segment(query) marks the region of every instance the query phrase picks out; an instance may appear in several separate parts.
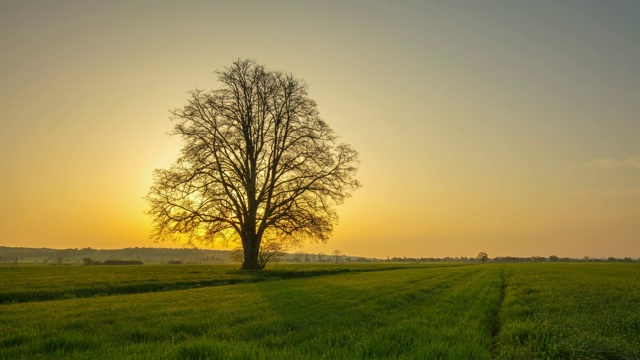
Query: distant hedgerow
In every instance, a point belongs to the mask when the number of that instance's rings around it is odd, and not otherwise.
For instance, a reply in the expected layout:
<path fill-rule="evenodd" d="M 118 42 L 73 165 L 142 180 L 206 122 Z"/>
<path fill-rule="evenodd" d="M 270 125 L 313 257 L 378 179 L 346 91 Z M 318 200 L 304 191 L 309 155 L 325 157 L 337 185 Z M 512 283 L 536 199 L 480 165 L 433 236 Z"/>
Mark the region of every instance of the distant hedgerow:
<path fill-rule="evenodd" d="M 103 264 L 106 265 L 144 265 L 143 261 L 137 260 L 105 260 Z"/>

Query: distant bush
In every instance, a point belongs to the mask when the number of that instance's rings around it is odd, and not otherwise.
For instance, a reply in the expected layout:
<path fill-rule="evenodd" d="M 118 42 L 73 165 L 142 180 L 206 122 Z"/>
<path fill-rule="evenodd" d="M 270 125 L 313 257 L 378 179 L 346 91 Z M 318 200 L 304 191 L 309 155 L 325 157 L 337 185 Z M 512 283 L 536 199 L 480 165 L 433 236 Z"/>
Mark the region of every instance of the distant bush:
<path fill-rule="evenodd" d="M 135 260 L 106 260 L 102 263 L 105 265 L 144 265 L 143 261 Z"/>
<path fill-rule="evenodd" d="M 183 264 L 183 262 L 178 260 L 172 260 L 168 262 L 168 264 L 179 265 L 179 264 Z"/>
<path fill-rule="evenodd" d="M 91 260 L 90 258 L 83 258 L 82 261 L 83 264 L 86 265 L 102 265 L 103 263 L 103 262 Z"/>

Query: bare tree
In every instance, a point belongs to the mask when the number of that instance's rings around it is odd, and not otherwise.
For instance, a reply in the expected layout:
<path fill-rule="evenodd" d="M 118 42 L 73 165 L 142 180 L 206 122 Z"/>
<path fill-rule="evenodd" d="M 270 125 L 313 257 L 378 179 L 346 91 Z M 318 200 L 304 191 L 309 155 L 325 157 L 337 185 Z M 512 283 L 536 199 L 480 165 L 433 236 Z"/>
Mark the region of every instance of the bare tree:
<path fill-rule="evenodd" d="M 485 252 L 479 252 L 478 256 L 477 254 L 477 259 L 482 261 L 483 265 L 488 259 L 488 254 Z"/>
<path fill-rule="evenodd" d="M 339 261 L 339 259 L 342 254 L 343 253 L 339 250 L 337 249 L 332 252 L 332 253 L 335 259 L 336 263 L 340 262 Z"/>
<path fill-rule="evenodd" d="M 315 102 L 307 96 L 307 84 L 291 75 L 266 69 L 250 60 L 237 60 L 229 67 L 217 72 L 222 88 L 208 92 L 198 89 L 191 91 L 187 105 L 171 112 L 176 123 L 173 134 L 182 136 L 183 146 L 179 159 L 168 169 L 155 170 L 153 184 L 147 197 L 150 206 L 148 212 L 154 221 L 153 239 L 186 241 L 190 244 L 240 241 L 242 245 L 242 269 L 264 268 L 260 259 L 262 239 L 285 246 L 298 244 L 307 240 L 326 242 L 337 220 L 335 207 L 361 185 L 355 178 L 358 163 L 357 154 L 348 144 L 337 143 L 337 136 L 319 116 Z"/>

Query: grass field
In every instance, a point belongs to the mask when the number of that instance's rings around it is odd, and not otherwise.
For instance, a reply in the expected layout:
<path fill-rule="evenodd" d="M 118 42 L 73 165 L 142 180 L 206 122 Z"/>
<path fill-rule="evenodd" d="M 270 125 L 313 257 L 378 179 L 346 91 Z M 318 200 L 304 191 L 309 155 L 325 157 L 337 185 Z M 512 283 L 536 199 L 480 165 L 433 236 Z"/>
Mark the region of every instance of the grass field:
<path fill-rule="evenodd" d="M 564 265 L 530 264 L 506 267 L 507 276 L 504 301 L 500 314 L 501 330 L 498 336 L 500 358 L 511 359 L 540 358 L 545 359 L 640 359 L 640 266 L 636 264 L 570 264 Z"/>
<path fill-rule="evenodd" d="M 243 271 L 238 269 L 238 265 L 159 265 L 137 266 L 30 266 L 8 269 L 0 279 L 0 303 L 9 303 L 77 298 L 98 296 L 178 290 L 191 288 L 249 283 L 272 280 L 335 274 L 349 272 L 366 272 L 415 267 L 444 266 L 460 266 L 460 264 L 424 264 L 420 265 L 404 264 L 375 264 L 365 263 L 348 265 L 328 263 L 320 265 L 273 265 L 269 271 Z"/>
<path fill-rule="evenodd" d="M 238 271 L 231 267 L 204 265 L 126 267 L 122 266 L 100 266 L 0 268 L 0 355 L 0 359 L 108 359 L 119 358 L 156 359 L 548 359 L 640 359 L 640 266 L 633 264 L 560 264 L 474 265 L 334 264 L 330 265 L 280 265 L 275 269 L 262 272 Z"/>

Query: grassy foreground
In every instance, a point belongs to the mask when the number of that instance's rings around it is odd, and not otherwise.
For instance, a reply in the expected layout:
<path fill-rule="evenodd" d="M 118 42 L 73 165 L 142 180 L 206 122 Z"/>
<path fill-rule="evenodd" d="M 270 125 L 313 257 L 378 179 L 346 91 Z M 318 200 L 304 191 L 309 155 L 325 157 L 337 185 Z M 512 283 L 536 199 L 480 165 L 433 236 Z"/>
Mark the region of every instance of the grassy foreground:
<path fill-rule="evenodd" d="M 507 267 L 505 298 L 500 314 L 501 326 L 498 338 L 500 359 L 640 359 L 640 266 L 636 264 L 529 264 Z"/>
<path fill-rule="evenodd" d="M 325 359 L 640 359 L 640 266 L 632 264 L 541 264 L 404 267 L 390 264 L 353 267 L 342 265 L 287 266 L 255 275 L 217 266 L 152 266 L 133 269 L 123 267 L 109 268 L 70 267 L 47 281 L 32 276 L 36 291 L 50 292 L 60 287 L 68 291 L 87 287 L 80 279 L 118 284 L 104 272 L 122 272 L 117 277 L 142 285 L 148 277 L 159 279 L 150 281 L 170 284 L 192 280 L 257 276 L 262 280 L 238 281 L 233 285 L 217 285 L 132 294 L 96 293 L 93 297 L 0 304 L 0 359 Z M 22 274 L 10 273 L 11 269 L 0 269 L 0 294 L 8 294 L 9 277 L 14 284 L 29 288 L 28 269 Z"/>

